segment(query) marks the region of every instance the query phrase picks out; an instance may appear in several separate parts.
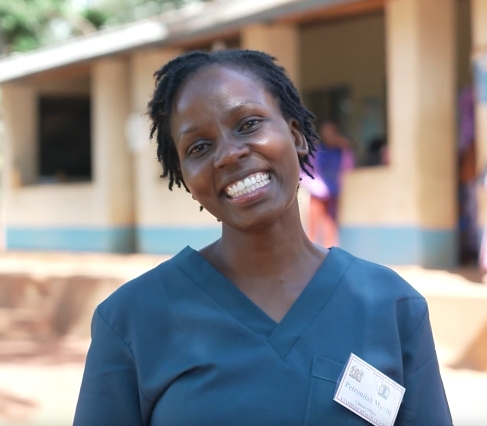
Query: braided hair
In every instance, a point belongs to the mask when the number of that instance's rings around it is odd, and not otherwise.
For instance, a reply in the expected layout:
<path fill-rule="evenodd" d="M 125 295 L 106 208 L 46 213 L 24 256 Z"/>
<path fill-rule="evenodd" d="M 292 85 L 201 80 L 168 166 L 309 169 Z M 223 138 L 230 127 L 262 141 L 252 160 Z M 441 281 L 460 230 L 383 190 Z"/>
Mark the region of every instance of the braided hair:
<path fill-rule="evenodd" d="M 297 120 L 301 132 L 307 141 L 308 149 L 307 155 L 298 157 L 301 169 L 309 176 L 313 177 L 311 173 L 312 166 L 310 162 L 309 155 L 314 156 L 315 144 L 319 137 L 312 123 L 315 116 L 302 104 L 299 94 L 283 68 L 275 63 L 277 59 L 263 52 L 248 50 L 235 50 L 230 50 L 210 52 L 194 51 L 175 58 L 154 73 L 156 87 L 153 96 L 148 105 L 148 114 L 151 122 L 150 139 L 156 134 L 157 146 L 157 156 L 163 170 L 161 177 L 169 177 L 169 189 L 172 190 L 174 184 L 188 190 L 181 173 L 177 151 L 170 130 L 170 120 L 174 99 L 179 89 L 186 80 L 202 68 L 211 65 L 220 65 L 252 73 L 262 82 L 265 88 L 277 101 L 282 114 L 285 119 L 293 118 Z"/>

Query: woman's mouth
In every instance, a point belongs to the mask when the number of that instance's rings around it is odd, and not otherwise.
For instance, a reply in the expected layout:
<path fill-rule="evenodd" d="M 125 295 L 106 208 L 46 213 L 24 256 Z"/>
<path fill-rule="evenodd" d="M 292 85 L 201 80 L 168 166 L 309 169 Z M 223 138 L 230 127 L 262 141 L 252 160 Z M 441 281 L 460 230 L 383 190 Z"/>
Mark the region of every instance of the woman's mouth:
<path fill-rule="evenodd" d="M 271 178 L 269 173 L 265 172 L 259 172 L 248 176 L 241 180 L 234 182 L 226 187 L 225 192 L 230 199 L 233 199 L 247 194 L 251 194 L 259 189 L 264 187 L 270 184 Z"/>

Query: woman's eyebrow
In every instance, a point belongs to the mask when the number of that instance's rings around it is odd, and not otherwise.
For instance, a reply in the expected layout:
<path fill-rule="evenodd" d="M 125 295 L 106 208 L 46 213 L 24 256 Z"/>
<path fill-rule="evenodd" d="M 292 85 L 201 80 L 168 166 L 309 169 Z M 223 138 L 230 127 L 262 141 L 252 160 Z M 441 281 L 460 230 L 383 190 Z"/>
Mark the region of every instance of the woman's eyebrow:
<path fill-rule="evenodd" d="M 251 106 L 264 106 L 262 103 L 254 101 L 244 101 L 229 109 L 229 111 L 230 113 L 235 112 L 243 108 Z"/>
<path fill-rule="evenodd" d="M 188 134 L 193 133 L 199 131 L 199 127 L 197 126 L 189 126 L 191 127 L 184 128 L 179 132 L 179 136 L 183 135 L 184 134 Z"/>
<path fill-rule="evenodd" d="M 228 109 L 227 113 L 230 114 L 234 113 L 244 108 L 254 106 L 264 106 L 262 103 L 254 101 L 244 101 Z M 181 131 L 179 133 L 179 138 L 180 136 L 185 135 L 198 132 L 200 129 L 200 127 L 196 125 L 191 125 L 187 127 L 183 127 Z"/>

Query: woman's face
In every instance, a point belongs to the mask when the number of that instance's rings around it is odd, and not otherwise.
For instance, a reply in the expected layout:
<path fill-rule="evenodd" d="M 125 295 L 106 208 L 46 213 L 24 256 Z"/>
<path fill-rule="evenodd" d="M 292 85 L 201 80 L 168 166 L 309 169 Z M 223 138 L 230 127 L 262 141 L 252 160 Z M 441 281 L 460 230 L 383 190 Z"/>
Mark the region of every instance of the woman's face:
<path fill-rule="evenodd" d="M 276 101 L 264 88 L 258 79 L 249 73 L 222 66 L 212 65 L 202 69 L 184 83 L 175 99 L 171 119 L 171 131 L 180 160 L 181 173 L 188 188 L 199 203 L 208 211 L 227 225 L 239 230 L 252 230 L 267 224 L 283 215 L 295 201 L 300 172 L 298 156 L 307 154 L 307 144 L 299 129 L 296 119 L 284 120 Z"/>

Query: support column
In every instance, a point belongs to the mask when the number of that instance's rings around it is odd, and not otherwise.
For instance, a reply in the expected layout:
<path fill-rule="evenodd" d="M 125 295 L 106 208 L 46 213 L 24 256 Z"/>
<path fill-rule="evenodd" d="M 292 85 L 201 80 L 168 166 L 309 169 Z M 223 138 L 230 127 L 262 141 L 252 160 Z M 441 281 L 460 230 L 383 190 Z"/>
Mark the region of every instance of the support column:
<path fill-rule="evenodd" d="M 471 8 L 472 30 L 472 45 L 474 54 L 479 53 L 483 58 L 487 58 L 487 1 L 483 0 L 472 0 Z M 487 163 L 487 99 L 482 100 L 477 97 L 476 110 L 476 141 L 477 163 L 479 173 L 483 171 Z M 483 59 L 484 67 L 486 67 L 487 59 Z M 487 75 L 487 71 L 483 71 L 483 76 Z"/>
<path fill-rule="evenodd" d="M 12 246 L 12 237 L 9 233 L 9 228 L 15 217 L 12 199 L 14 191 L 18 193 L 23 185 L 31 185 L 37 183 L 38 177 L 38 163 L 37 124 L 38 108 L 35 90 L 31 87 L 13 83 L 1 85 L 4 112 L 3 118 L 4 129 L 1 148 L 2 158 L 0 195 L 0 250 L 4 250 Z"/>
<path fill-rule="evenodd" d="M 457 261 L 457 242 L 456 229 L 457 223 L 455 105 L 455 65 L 454 0 L 393 0 L 386 3 L 387 52 L 389 99 L 389 117 L 391 161 L 401 183 L 397 190 L 402 191 L 409 200 L 408 217 L 405 225 L 411 227 L 416 236 L 412 249 L 420 254 L 419 262 L 426 266 L 453 266 Z"/>
<path fill-rule="evenodd" d="M 5 137 L 5 147 L 8 157 L 4 157 L 4 167 L 7 172 L 4 177 L 9 183 L 9 188 L 21 185 L 31 185 L 37 183 L 38 179 L 38 145 L 37 136 L 38 106 L 36 92 L 31 86 L 11 83 L 2 85 L 3 95 L 4 115 Z"/>
<path fill-rule="evenodd" d="M 127 63 L 121 59 L 112 58 L 101 60 L 94 65 L 92 79 L 92 102 L 94 173 L 97 202 L 103 206 L 102 211 L 101 226 L 105 235 L 107 251 L 130 252 L 134 250 L 133 227 L 134 213 L 132 161 L 125 133 L 125 128 L 130 110 L 129 69 Z"/>
<path fill-rule="evenodd" d="M 300 77 L 299 72 L 299 33 L 296 26 L 287 24 L 274 24 L 270 25 L 260 24 L 255 24 L 243 28 L 241 32 L 241 48 L 246 49 L 258 50 L 273 55 L 278 59 L 279 64 L 285 68 L 289 76 L 295 85 L 299 88 Z"/>
<path fill-rule="evenodd" d="M 472 40 L 473 59 L 475 90 L 475 127 L 476 160 L 477 166 L 477 172 L 479 176 L 483 173 L 487 165 L 487 89 L 485 89 L 487 76 L 487 2 L 484 0 L 471 0 Z M 483 186 L 479 186 L 477 191 L 478 209 L 477 221 L 479 230 L 479 234 L 483 234 L 487 216 L 487 200 L 486 191 Z M 485 234 L 482 238 L 486 238 Z"/>

